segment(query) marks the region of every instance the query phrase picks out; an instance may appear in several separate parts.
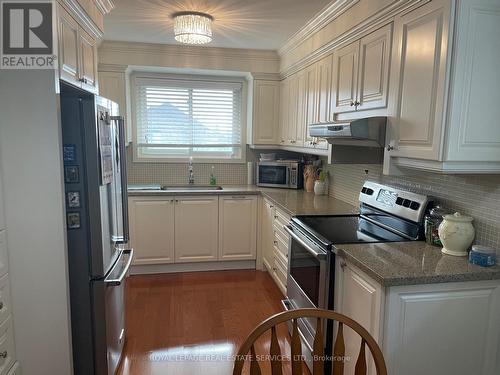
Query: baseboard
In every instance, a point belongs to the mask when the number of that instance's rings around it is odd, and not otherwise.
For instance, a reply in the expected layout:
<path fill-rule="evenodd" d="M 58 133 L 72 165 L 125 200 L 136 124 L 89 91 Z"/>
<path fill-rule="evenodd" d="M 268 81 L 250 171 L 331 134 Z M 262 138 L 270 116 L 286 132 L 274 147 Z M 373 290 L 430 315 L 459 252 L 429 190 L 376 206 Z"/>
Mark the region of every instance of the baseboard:
<path fill-rule="evenodd" d="M 226 270 L 249 269 L 256 269 L 256 264 L 255 260 L 247 260 L 245 261 L 230 261 L 208 262 L 185 263 L 167 264 L 137 265 L 133 265 L 130 270 L 130 275 L 149 274 L 172 273 L 186 272 L 209 271 Z"/>

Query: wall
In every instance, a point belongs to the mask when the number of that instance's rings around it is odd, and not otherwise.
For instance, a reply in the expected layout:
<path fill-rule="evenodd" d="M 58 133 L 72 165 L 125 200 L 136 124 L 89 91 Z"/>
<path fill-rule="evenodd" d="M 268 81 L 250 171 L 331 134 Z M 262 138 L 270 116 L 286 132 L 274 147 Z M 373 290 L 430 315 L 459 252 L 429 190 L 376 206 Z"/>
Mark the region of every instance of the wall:
<path fill-rule="evenodd" d="M 359 192 L 365 180 L 370 180 L 397 187 L 410 191 L 434 196 L 448 208 L 474 217 L 474 223 L 476 230 L 476 243 L 494 247 L 500 249 L 500 175 L 443 175 L 406 169 L 405 176 L 382 176 L 382 165 L 333 165 L 327 167 L 330 177 L 329 195 L 357 205 Z"/>
<path fill-rule="evenodd" d="M 59 101 L 55 91 L 55 72 L 50 70 L 0 70 L 0 144 L 4 191 L 6 221 L 8 232 L 10 280 L 11 285 L 16 351 L 24 374 L 68 375 L 72 373 L 69 300 L 65 231 L 64 196 L 63 192 L 60 125 L 59 118 Z"/>

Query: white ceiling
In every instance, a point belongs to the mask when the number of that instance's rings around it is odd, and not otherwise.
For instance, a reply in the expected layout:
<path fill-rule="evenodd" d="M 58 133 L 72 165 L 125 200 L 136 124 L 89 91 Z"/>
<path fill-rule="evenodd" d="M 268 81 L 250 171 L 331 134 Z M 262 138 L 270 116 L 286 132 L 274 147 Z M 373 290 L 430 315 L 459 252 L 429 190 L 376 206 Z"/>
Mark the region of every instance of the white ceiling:
<path fill-rule="evenodd" d="M 173 37 L 173 23 L 171 17 L 174 12 L 189 10 L 199 11 L 211 14 L 215 19 L 213 25 L 214 40 L 207 46 L 233 48 L 258 49 L 277 49 L 317 13 L 325 7 L 332 0 L 175 0 L 171 1 L 155 0 L 114 0 L 116 7 L 112 12 L 105 17 L 105 40 L 110 40 L 155 43 L 178 44 Z"/>

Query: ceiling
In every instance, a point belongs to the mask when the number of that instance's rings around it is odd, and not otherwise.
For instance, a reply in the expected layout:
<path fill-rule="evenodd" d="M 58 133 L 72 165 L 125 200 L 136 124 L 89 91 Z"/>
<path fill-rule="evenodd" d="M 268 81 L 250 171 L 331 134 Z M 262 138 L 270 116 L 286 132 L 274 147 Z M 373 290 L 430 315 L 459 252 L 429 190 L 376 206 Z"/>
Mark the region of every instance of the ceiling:
<path fill-rule="evenodd" d="M 208 46 L 217 47 L 255 49 L 268 49 L 275 50 L 282 46 L 285 42 L 317 13 L 325 7 L 332 0 L 175 0 L 171 1 L 161 0 L 114 0 L 116 7 L 105 18 L 105 40 L 174 44 L 178 44 L 173 37 L 173 21 L 170 15 L 179 11 L 194 10 L 211 14 L 215 19 L 213 23 L 213 40 Z"/>

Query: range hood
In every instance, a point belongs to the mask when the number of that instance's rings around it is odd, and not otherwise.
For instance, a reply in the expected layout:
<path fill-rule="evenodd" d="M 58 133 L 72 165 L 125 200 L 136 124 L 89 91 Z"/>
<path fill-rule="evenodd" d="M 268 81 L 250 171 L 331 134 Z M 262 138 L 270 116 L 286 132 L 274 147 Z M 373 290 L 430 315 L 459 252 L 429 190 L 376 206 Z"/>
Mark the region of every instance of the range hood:
<path fill-rule="evenodd" d="M 311 137 L 325 138 L 329 143 L 335 145 L 379 147 L 383 148 L 385 144 L 386 125 L 387 117 L 370 117 L 360 119 L 344 121 L 337 121 L 326 123 L 321 123 L 309 125 L 308 130 Z"/>

